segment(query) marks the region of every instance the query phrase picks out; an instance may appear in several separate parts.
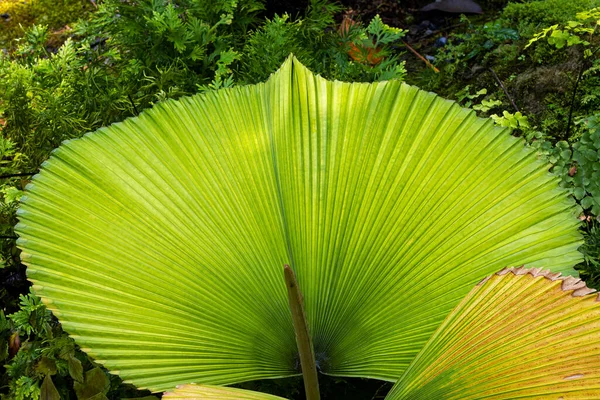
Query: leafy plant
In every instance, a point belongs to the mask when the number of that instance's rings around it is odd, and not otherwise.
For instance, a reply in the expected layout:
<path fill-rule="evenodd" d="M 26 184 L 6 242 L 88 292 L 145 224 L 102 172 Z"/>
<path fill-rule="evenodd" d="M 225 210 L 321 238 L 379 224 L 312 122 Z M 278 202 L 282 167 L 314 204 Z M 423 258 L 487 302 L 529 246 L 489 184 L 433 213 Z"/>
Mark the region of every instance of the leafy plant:
<path fill-rule="evenodd" d="M 460 76 L 467 73 L 473 66 L 477 65 L 490 66 L 497 58 L 505 56 L 505 45 L 520 39 L 519 32 L 512 27 L 506 25 L 499 21 L 494 21 L 481 26 L 475 25 L 466 17 L 462 17 L 460 21 L 468 27 L 465 33 L 457 33 L 450 38 L 447 45 L 440 48 L 436 56 L 437 62 L 445 73 L 451 76 Z M 513 54 L 508 57 L 517 57 Z"/>
<path fill-rule="evenodd" d="M 460 91 L 456 95 L 457 102 L 462 104 L 463 106 L 471 108 L 476 111 L 480 111 L 482 113 L 486 113 L 492 109 L 502 105 L 502 101 L 491 98 L 485 99 L 480 99 L 480 97 L 486 95 L 488 92 L 486 88 L 481 89 L 472 95 L 470 92 L 471 86 L 467 85 Z M 496 123 L 497 123 L 501 126 L 508 126 L 504 125 L 495 119 Z M 475 102 L 481 100 L 480 104 L 475 104 Z"/>
<path fill-rule="evenodd" d="M 511 113 L 505 110 L 504 110 L 501 117 L 496 114 L 493 114 L 490 116 L 498 126 L 508 127 L 512 129 L 518 129 L 525 130 L 529 128 L 529 123 L 527 117 L 520 112 Z"/>
<path fill-rule="evenodd" d="M 9 317 L 22 333 L 29 336 L 33 333 L 40 334 L 48 334 L 50 329 L 51 315 L 39 298 L 33 295 L 20 296 L 21 304 L 21 309 L 17 312 L 9 316 Z"/>
<path fill-rule="evenodd" d="M 20 297 L 21 307 L 19 311 L 9 315 L 1 330 L 14 341 L 7 343 L 11 349 L 12 362 L 6 366 L 6 377 L 11 377 L 9 398 L 24 399 L 38 399 L 41 394 L 45 398 L 60 399 L 59 394 L 52 380 L 52 375 L 67 376 L 70 372 L 76 375 L 81 368 L 81 362 L 75 358 L 75 343 L 65 334 L 56 336 L 58 324 L 37 296 L 30 294 Z M 34 340 L 35 337 L 42 337 L 51 344 L 45 347 L 41 341 Z M 20 338 L 26 339 L 21 342 Z"/>
<path fill-rule="evenodd" d="M 314 75 L 291 58 L 266 84 L 234 88 L 158 105 L 152 111 L 61 146 L 29 186 L 19 211 L 19 244 L 34 288 L 78 343 L 106 366 L 140 387 L 161 391 L 189 381 L 222 384 L 299 374 L 299 355 L 282 276 L 283 264 L 290 264 L 304 296 L 305 316 L 317 369 L 328 374 L 398 379 L 434 331 L 475 282 L 508 264 L 546 265 L 568 274 L 581 258 L 576 208 L 536 156 L 505 131 L 450 102 L 396 81 L 361 84 L 329 82 Z"/>
<path fill-rule="evenodd" d="M 32 294 L 20 296 L 20 310 L 5 317 L 4 312 L 0 309 L 0 362 L 5 362 L 6 372 L 1 375 L 0 385 L 6 385 L 7 392 L 1 395 L 2 399 L 30 400 L 45 399 L 72 399 L 84 400 L 96 396 L 97 400 L 106 399 L 109 391 L 113 392 L 112 398 L 122 398 L 137 391 L 122 385 L 118 378 L 111 380 L 106 372 L 92 363 L 78 348 L 72 338 L 63 332 L 57 320 L 41 302 L 40 298 Z"/>
<path fill-rule="evenodd" d="M 471 88 L 470 85 L 466 85 L 461 91 L 457 92 L 456 96 L 457 102 L 461 103 L 465 107 L 469 108 L 473 106 L 474 101 L 482 96 L 487 94 L 487 89 L 484 88 L 480 90 L 473 94 L 469 93 Z"/>
<path fill-rule="evenodd" d="M 580 84 L 585 75 L 595 74 L 600 68 L 600 61 L 594 56 L 600 49 L 600 44 L 598 39 L 597 30 L 600 25 L 600 7 L 577 13 L 576 20 L 568 21 L 565 25 L 561 27 L 557 24 L 543 30 L 535 35 L 529 42 L 526 47 L 545 38 L 549 44 L 559 50 L 565 47 L 578 46 L 582 48 L 583 58 L 577 77 L 573 86 L 566 129 L 565 138 L 569 138 L 571 125 L 573 120 L 573 113 L 576 106 L 576 100 Z M 597 97 L 596 93 L 586 98 L 585 102 L 589 102 Z"/>
<path fill-rule="evenodd" d="M 580 139 L 571 145 L 566 141 L 559 141 L 554 145 L 549 141 L 543 138 L 534 138 L 533 145 L 541 155 L 547 158 L 551 165 L 551 171 L 561 178 L 561 186 L 567 188 L 581 206 L 586 215 L 600 215 L 600 189 L 598 185 L 600 174 L 600 131 L 598 121 L 597 115 L 581 121 L 581 124 L 587 127 Z"/>
<path fill-rule="evenodd" d="M 586 231 L 588 232 L 584 236 L 585 242 L 580 249 L 584 256 L 584 261 L 575 267 L 579 270 L 580 276 L 595 287 L 600 286 L 600 224 L 596 220 L 587 221 Z"/>
<path fill-rule="evenodd" d="M 348 18 L 344 19 L 339 29 L 335 29 L 334 15 L 340 8 L 324 1 L 312 1 L 305 18 L 293 20 L 289 15 L 276 16 L 251 35 L 245 48 L 239 73 L 243 82 L 254 83 L 264 80 L 280 66 L 290 53 L 294 54 L 297 58 L 320 74 L 327 78 L 348 81 L 368 81 L 397 79 L 402 81 L 407 71 L 391 47 L 405 35 L 405 31 L 385 25 L 379 16 L 375 16 L 366 27 Z"/>
<path fill-rule="evenodd" d="M 573 162 L 576 169 L 574 174 L 572 173 L 566 174 L 573 177 L 573 182 L 575 187 L 574 192 L 575 197 L 580 201 L 581 206 L 592 214 L 597 216 L 600 215 L 600 114 L 588 119 L 586 122 L 588 129 L 582 136 L 580 140 L 573 145 Z"/>

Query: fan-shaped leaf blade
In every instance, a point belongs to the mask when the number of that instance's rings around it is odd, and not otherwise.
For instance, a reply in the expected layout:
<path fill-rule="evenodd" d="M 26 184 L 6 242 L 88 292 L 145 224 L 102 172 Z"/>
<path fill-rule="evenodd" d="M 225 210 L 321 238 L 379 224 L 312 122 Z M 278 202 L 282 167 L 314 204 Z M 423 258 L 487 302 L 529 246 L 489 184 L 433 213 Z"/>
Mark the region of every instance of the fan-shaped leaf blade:
<path fill-rule="evenodd" d="M 501 399 L 536 398 L 579 399 L 594 399 L 600 397 L 600 303 L 597 295 L 577 278 L 563 277 L 542 269 L 510 268 L 502 271 L 477 285 L 461 303 L 451 312 L 388 395 L 387 399 L 473 399 L 478 398 Z"/>
<path fill-rule="evenodd" d="M 284 400 L 283 398 L 258 392 L 232 388 L 209 385 L 186 384 L 178 386 L 174 391 L 167 392 L 163 395 L 163 399 L 174 400 Z"/>
<path fill-rule="evenodd" d="M 317 358 L 323 372 L 345 376 L 367 376 L 395 381 L 445 316 L 481 278 L 508 265 L 527 263 L 533 266 L 548 265 L 555 271 L 571 273 L 573 262 L 581 257 L 576 250 L 580 243 L 576 229 L 578 223 L 567 195 L 557 188 L 556 180 L 522 143 L 502 129 L 447 100 L 398 82 L 355 84 L 325 81 L 295 61 L 291 85 L 281 92 L 279 103 L 285 118 L 276 118 L 284 125 L 274 130 L 274 153 L 281 186 L 282 208 L 288 230 L 291 258 L 303 292 Z"/>
<path fill-rule="evenodd" d="M 445 316 L 480 278 L 508 264 L 550 265 L 554 270 L 568 272 L 582 256 L 575 250 L 580 242 L 573 206 L 542 164 L 516 139 L 457 105 L 398 82 L 355 84 L 325 81 L 290 58 L 267 83 L 216 92 L 163 104 L 134 118 L 62 145 L 34 179 L 19 211 L 22 255 L 35 290 L 85 351 L 129 382 L 159 391 L 187 382 L 222 384 L 298 374 L 297 353 L 283 278 L 283 264 L 292 264 L 302 290 L 319 369 L 329 374 L 397 379 Z"/>

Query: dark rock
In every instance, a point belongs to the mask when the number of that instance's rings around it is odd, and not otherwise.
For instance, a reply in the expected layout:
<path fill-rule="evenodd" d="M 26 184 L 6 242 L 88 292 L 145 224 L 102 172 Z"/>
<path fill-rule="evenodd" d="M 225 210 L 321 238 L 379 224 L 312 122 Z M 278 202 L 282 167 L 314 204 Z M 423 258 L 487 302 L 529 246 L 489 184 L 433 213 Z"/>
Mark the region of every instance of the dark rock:
<path fill-rule="evenodd" d="M 413 26 L 409 27 L 408 31 L 409 35 L 414 36 L 418 35 L 421 30 L 419 27 L 419 26 L 414 25 L 416 26 Z"/>
<path fill-rule="evenodd" d="M 438 48 L 444 47 L 448 43 L 448 39 L 445 37 L 440 37 L 435 41 L 434 46 Z"/>
<path fill-rule="evenodd" d="M 483 12 L 482 8 L 478 4 L 471 0 L 440 0 L 429 4 L 419 10 L 423 12 L 435 11 L 439 11 L 448 13 L 471 14 L 482 14 Z"/>

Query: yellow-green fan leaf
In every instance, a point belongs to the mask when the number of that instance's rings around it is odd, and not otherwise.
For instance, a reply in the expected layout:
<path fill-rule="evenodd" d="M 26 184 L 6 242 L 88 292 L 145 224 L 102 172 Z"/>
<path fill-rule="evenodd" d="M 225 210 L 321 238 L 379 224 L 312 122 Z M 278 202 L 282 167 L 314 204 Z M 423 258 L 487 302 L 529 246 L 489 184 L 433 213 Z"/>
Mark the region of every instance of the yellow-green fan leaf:
<path fill-rule="evenodd" d="M 573 277 L 563 277 L 546 269 L 508 268 L 480 282 L 449 315 L 427 343 L 389 394 L 386 400 L 411 399 L 517 399 L 522 398 L 578 400 L 600 398 L 600 298 L 582 281 Z"/>
<path fill-rule="evenodd" d="M 127 381 L 158 392 L 189 381 L 220 384 L 296 374 L 296 347 L 283 276 L 283 265 L 289 262 L 275 178 L 270 139 L 269 97 L 280 77 L 267 85 L 257 85 L 164 103 L 139 116 L 61 145 L 34 180 L 19 211 L 22 257 L 36 291 L 83 350 Z"/>
<path fill-rule="evenodd" d="M 396 380 L 445 316 L 480 279 L 508 265 L 527 263 L 533 266 L 547 265 L 555 271 L 570 273 L 574 261 L 580 259 L 576 219 L 566 195 L 532 152 L 525 149 L 521 141 L 454 103 L 398 82 L 351 84 L 325 81 L 295 62 L 291 86 L 281 91 L 274 137 L 274 152 L 292 261 L 303 293 L 317 360 L 323 372 L 345 376 L 364 376 Z"/>
<path fill-rule="evenodd" d="M 265 84 L 235 88 L 161 104 L 144 114 L 61 145 L 33 181 L 19 211 L 19 243 L 34 289 L 85 351 L 130 383 L 160 391 L 188 382 L 222 384 L 299 374 L 295 340 L 285 292 L 283 264 L 290 264 L 299 279 L 319 367 L 325 373 L 396 380 L 445 316 L 479 279 L 507 265 L 529 263 L 568 273 L 581 256 L 576 250 L 580 242 L 573 205 L 541 162 L 516 137 L 451 102 L 396 81 L 361 84 L 330 82 L 314 75 L 291 57 Z"/>
<path fill-rule="evenodd" d="M 253 391 L 210 385 L 185 384 L 187 385 L 180 385 L 175 389 L 169 392 L 164 393 L 162 399 L 175 400 L 286 400 L 280 397 Z"/>

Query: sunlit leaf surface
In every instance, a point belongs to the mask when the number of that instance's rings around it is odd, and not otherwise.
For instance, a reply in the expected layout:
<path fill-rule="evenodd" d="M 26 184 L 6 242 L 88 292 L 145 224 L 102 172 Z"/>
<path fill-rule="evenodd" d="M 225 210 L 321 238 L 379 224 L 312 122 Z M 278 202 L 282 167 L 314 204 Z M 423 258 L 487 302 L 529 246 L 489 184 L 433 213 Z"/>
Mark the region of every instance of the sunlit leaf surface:
<path fill-rule="evenodd" d="M 600 398 L 600 303 L 598 295 L 577 278 L 560 276 L 547 270 L 510 267 L 480 282 L 448 316 L 389 394 L 386 400 L 409 399 L 564 399 L 582 400 Z"/>
<path fill-rule="evenodd" d="M 222 384 L 298 374 L 299 364 L 283 276 L 283 264 L 290 264 L 296 273 L 304 299 L 319 369 L 328 374 L 397 379 L 447 314 L 481 278 L 506 266 L 525 263 L 567 273 L 580 259 L 578 221 L 568 195 L 522 142 L 458 105 L 399 82 L 356 84 L 325 81 L 291 58 L 264 84 L 229 89 L 160 104 L 143 114 L 62 145 L 33 180 L 19 209 L 19 243 L 34 289 L 84 350 L 127 381 L 151 390 L 166 390 L 187 382 Z"/>

